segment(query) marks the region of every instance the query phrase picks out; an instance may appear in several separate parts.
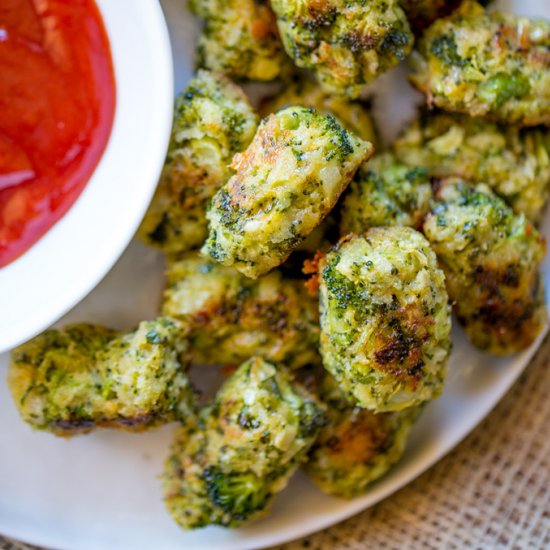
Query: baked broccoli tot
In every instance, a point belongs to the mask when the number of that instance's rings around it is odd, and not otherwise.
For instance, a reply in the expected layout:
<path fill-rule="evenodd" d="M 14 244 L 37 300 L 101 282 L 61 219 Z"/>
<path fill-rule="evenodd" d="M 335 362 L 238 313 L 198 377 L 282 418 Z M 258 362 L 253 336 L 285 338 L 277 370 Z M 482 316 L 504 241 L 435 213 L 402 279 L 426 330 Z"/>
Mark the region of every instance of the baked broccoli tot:
<path fill-rule="evenodd" d="M 275 271 L 256 280 L 250 279 L 232 268 L 225 267 L 193 254 L 189 254 L 183 258 L 170 263 L 166 274 L 167 282 L 162 309 L 163 314 L 179 319 L 190 330 L 189 339 L 194 359 L 201 364 L 224 364 L 237 365 L 253 355 L 294 368 L 321 363 L 318 352 L 319 338 L 318 303 L 307 294 L 303 281 L 281 277 L 280 271 Z"/>
<path fill-rule="evenodd" d="M 249 277 L 256 278 L 284 262 L 296 246 L 307 237 L 331 210 L 358 168 L 372 153 L 372 146 L 341 127 L 332 116 L 323 115 L 310 108 L 290 107 L 264 119 L 248 149 L 234 157 L 231 167 L 237 172 L 213 198 L 208 211 L 209 236 L 201 251 L 224 265 L 234 267 Z"/>
<path fill-rule="evenodd" d="M 95 427 L 119 427 L 130 430 L 138 430 L 186 417 L 193 409 L 195 397 L 186 374 L 189 364 L 187 340 L 182 335 L 182 328 L 168 318 L 159 318 L 153 321 L 142 321 L 135 332 L 121 333 L 99 326 L 83 324 L 69 326 L 60 330 L 49 330 L 12 351 L 8 382 L 15 403 L 23 419 L 35 428 L 52 432 L 57 435 L 67 436 L 89 431 Z"/>
<path fill-rule="evenodd" d="M 229 164 L 234 154 L 244 149 L 252 139 L 258 123 L 258 118 L 241 89 L 222 75 L 201 70 L 190 82 L 186 89 L 176 100 L 174 119 L 169 150 L 158 188 L 138 234 L 144 242 L 171 254 L 201 247 L 207 235 L 206 209 L 209 200 L 231 175 Z"/>
<path fill-rule="evenodd" d="M 319 435 L 309 454 L 304 470 L 324 492 L 340 497 L 351 498 L 364 494 L 371 483 L 385 475 L 404 453 L 410 431 L 420 412 L 420 407 L 412 407 L 399 412 L 375 413 L 367 409 L 363 409 L 348 401 L 332 377 L 327 374 L 322 381 L 320 391 L 320 398 L 327 408 L 328 423 L 320 430 Z"/>
<path fill-rule="evenodd" d="M 230 76 L 234 78 L 267 81 L 272 80 L 283 74 L 289 62 L 279 37 L 275 17 L 267 0 L 190 0 L 190 6 L 193 12 L 204 20 L 204 27 L 198 43 L 198 65 Z"/>
<path fill-rule="evenodd" d="M 292 475 L 304 460 L 325 420 L 324 412 L 317 400 L 291 379 L 289 372 L 257 358 L 253 358 L 241 365 L 218 392 L 213 404 L 201 412 L 199 422 L 186 424 L 178 433 L 165 467 L 164 478 L 165 501 L 170 514 L 181 527 L 188 529 L 217 525 L 236 527 L 258 518 L 266 513 L 274 495 L 283 489 Z"/>
<path fill-rule="evenodd" d="M 511 125 L 501 125 L 478 118 L 444 113 L 429 114 L 425 113 L 412 123 L 394 143 L 394 152 L 401 162 L 414 166 L 424 166 L 433 177 L 457 176 L 473 182 L 485 182 L 492 190 L 509 204 L 517 214 L 523 213 L 531 221 L 539 221 L 550 191 L 550 131 L 546 128 L 521 128 Z"/>
<path fill-rule="evenodd" d="M 405 165 L 399 162 L 389 153 L 383 153 L 374 157 L 359 169 L 346 192 L 341 211 L 341 234 L 362 233 L 371 227 L 382 226 L 409 226 L 419 229 L 425 216 L 429 210 L 433 194 L 427 170 L 421 167 Z"/>
<path fill-rule="evenodd" d="M 280 32 L 286 51 L 298 67 L 312 69 L 325 91 L 354 99 L 358 97 L 365 85 L 371 82 L 381 74 L 396 65 L 407 56 L 413 46 L 413 37 L 406 17 L 397 0 L 372 0 L 368 2 L 352 2 L 341 0 L 308 0 L 300 2 L 295 0 L 273 0 L 272 5 L 277 17 Z"/>
<path fill-rule="evenodd" d="M 516 123 L 527 126 L 550 123 L 550 21 L 496 12 L 487 13 L 482 6 L 472 0 L 466 0 L 451 16 L 437 21 L 425 32 L 411 58 L 414 72 L 410 79 L 416 87 L 427 95 L 428 103 L 449 111 L 459 112 L 504 123 Z"/>
<path fill-rule="evenodd" d="M 405 227 L 371 228 L 362 236 L 351 235 L 345 238 L 321 260 L 319 267 L 321 316 L 321 351 L 324 366 L 335 378 L 349 400 L 361 407 L 377 412 L 399 411 L 436 398 L 442 392 L 447 370 L 447 360 L 451 346 L 450 334 L 451 320 L 444 275 L 437 265 L 436 257 L 425 238 L 415 230 Z"/>
<path fill-rule="evenodd" d="M 471 186 L 454 177 L 442 182 L 437 193 L 438 202 L 426 219 L 424 226 L 424 232 L 438 256 L 439 261 L 445 272 L 447 288 L 459 321 L 464 327 L 469 338 L 475 346 L 489 353 L 500 355 L 509 354 L 527 348 L 541 331 L 546 321 L 546 314 L 539 268 L 545 253 L 545 244 L 537 230 L 521 215 L 517 215 L 499 198 L 493 195 L 487 185 Z"/>

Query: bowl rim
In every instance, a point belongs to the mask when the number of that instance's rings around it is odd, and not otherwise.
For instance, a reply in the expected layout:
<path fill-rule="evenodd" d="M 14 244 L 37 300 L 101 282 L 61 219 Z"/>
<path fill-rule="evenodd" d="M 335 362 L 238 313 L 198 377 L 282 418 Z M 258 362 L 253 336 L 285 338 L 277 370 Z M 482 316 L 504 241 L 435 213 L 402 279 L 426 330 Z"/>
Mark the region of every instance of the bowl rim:
<path fill-rule="evenodd" d="M 10 349 L 44 330 L 77 304 L 101 281 L 123 252 L 135 233 L 152 198 L 165 158 L 172 123 L 174 84 L 172 51 L 167 26 L 159 0 L 133 0 L 130 12 L 128 3 L 96 0 L 106 29 L 110 45 L 116 84 L 116 105 L 112 130 L 102 157 L 80 195 L 64 216 L 24 254 L 0 270 L 0 352 Z"/>

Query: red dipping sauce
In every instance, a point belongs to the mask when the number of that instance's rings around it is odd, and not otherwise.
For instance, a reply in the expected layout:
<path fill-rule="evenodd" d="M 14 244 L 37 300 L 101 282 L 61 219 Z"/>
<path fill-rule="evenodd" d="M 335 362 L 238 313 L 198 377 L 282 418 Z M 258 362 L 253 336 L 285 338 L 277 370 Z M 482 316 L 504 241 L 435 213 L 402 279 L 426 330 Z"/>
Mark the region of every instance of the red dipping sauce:
<path fill-rule="evenodd" d="M 115 111 L 115 82 L 109 43 L 99 10 L 93 0 L 0 0 L 0 267 L 4 266 L 22 254 L 64 215 L 80 194 L 98 163 L 109 139 Z"/>

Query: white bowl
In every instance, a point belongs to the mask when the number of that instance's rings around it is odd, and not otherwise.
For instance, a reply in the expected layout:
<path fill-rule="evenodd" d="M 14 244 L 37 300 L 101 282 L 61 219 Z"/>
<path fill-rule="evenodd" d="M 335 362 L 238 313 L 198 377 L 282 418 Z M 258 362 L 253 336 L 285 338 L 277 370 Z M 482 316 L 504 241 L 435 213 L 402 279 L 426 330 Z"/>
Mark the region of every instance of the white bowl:
<path fill-rule="evenodd" d="M 171 52 L 168 33 L 158 0 L 96 0 L 106 27 L 111 47 L 116 81 L 116 108 L 113 129 L 104 154 L 90 180 L 73 206 L 36 244 L 17 260 L 0 270 L 0 351 L 7 350 L 37 334 L 55 321 L 89 293 L 111 268 L 132 238 L 152 197 L 165 155 L 171 126 L 173 95 L 173 76 Z"/>

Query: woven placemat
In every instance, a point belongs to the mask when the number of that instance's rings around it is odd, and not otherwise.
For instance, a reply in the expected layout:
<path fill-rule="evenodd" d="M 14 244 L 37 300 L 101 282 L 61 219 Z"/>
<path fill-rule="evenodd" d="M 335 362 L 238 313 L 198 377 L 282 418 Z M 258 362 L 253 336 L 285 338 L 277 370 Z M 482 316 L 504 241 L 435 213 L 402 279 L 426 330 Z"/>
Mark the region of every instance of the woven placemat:
<path fill-rule="evenodd" d="M 405 488 L 369 510 L 322 532 L 284 546 L 279 550 L 340 550 L 384 549 L 389 550 L 416 549 L 537 549 L 550 548 L 550 336 L 545 341 L 534 360 L 508 395 L 470 436 L 438 464 Z M 30 546 L 0 538 L 0 550 L 28 550 Z"/>

